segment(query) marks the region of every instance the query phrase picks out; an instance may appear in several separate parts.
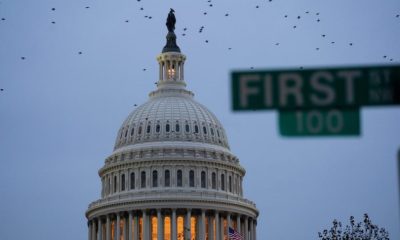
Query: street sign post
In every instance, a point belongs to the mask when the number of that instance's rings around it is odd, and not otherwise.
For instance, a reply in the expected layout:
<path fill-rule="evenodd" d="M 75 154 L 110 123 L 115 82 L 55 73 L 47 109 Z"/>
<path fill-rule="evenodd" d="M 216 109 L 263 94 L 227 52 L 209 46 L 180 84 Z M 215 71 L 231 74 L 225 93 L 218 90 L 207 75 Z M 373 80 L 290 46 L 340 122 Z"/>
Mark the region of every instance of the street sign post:
<path fill-rule="evenodd" d="M 231 73 L 232 85 L 232 106 L 234 111 L 265 110 L 279 109 L 279 119 L 280 133 L 285 136 L 321 136 L 344 135 L 360 135 L 360 106 L 400 105 L 400 66 L 380 66 L 364 67 L 325 68 L 302 70 L 276 70 L 254 71 L 235 71 Z"/>

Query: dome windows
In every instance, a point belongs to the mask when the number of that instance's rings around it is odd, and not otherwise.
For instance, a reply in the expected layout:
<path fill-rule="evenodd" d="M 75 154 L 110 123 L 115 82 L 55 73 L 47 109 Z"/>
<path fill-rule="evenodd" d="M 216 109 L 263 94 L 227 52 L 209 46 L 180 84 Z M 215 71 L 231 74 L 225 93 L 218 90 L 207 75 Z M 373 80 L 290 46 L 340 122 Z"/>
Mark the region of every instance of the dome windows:
<path fill-rule="evenodd" d="M 195 131 L 194 131 L 196 134 L 200 132 L 199 131 L 198 125 L 195 125 L 194 127 Z"/>
<path fill-rule="evenodd" d="M 210 128 L 211 135 L 214 136 L 214 132 L 213 128 Z"/>
<path fill-rule="evenodd" d="M 186 122 L 185 129 L 186 133 L 189 133 L 190 131 L 189 123 L 188 125 Z"/>
<path fill-rule="evenodd" d="M 221 174 L 221 190 L 225 191 L 225 175 L 223 174 Z"/>
<path fill-rule="evenodd" d="M 158 173 L 155 169 L 152 174 L 152 187 L 158 187 Z"/>
<path fill-rule="evenodd" d="M 194 187 L 195 183 L 194 185 L 194 172 L 195 171 L 191 170 L 189 172 L 189 187 Z"/>
<path fill-rule="evenodd" d="M 212 189 L 216 189 L 216 174 L 214 171 L 212 174 Z"/>
<path fill-rule="evenodd" d="M 203 126 L 203 133 L 206 134 L 207 134 L 207 130 L 205 126 Z"/>
<path fill-rule="evenodd" d="M 152 123 L 149 123 L 148 127 L 147 125 L 147 131 L 146 131 L 148 135 L 151 131 L 151 125 L 150 124 Z"/>
<path fill-rule="evenodd" d="M 207 172 L 203 171 L 201 173 L 201 188 L 206 188 L 206 173 Z"/>
<path fill-rule="evenodd" d="M 117 176 L 114 176 L 114 184 L 113 189 L 114 191 L 113 192 L 115 193 L 117 189 Z"/>
<path fill-rule="evenodd" d="M 177 170 L 177 187 L 182 187 L 182 170 Z"/>
<path fill-rule="evenodd" d="M 146 186 L 146 173 L 147 172 L 143 171 L 141 173 L 141 188 L 145 188 Z"/>
<path fill-rule="evenodd" d="M 166 132 L 168 132 L 169 134 L 170 130 L 170 125 L 171 124 L 167 123 L 165 128 Z"/>
<path fill-rule="evenodd" d="M 135 174 L 133 171 L 130 175 L 130 189 L 135 189 Z"/>
<path fill-rule="evenodd" d="M 175 127 L 175 131 L 178 132 L 180 132 L 180 127 L 179 123 L 176 123 Z"/>
<path fill-rule="evenodd" d="M 139 136 L 142 132 L 142 126 L 139 126 L 138 132 Z"/>
<path fill-rule="evenodd" d="M 169 170 L 165 170 L 164 177 L 165 178 L 164 181 L 164 186 L 166 187 L 170 187 L 170 172 Z"/>
<path fill-rule="evenodd" d="M 159 123 L 158 125 L 157 123 L 156 128 L 156 132 L 159 133 L 161 128 Z"/>
<path fill-rule="evenodd" d="M 134 127 L 132 127 L 130 135 L 133 136 L 134 134 Z"/>
<path fill-rule="evenodd" d="M 125 191 L 125 174 L 122 174 L 121 177 L 121 191 Z"/>

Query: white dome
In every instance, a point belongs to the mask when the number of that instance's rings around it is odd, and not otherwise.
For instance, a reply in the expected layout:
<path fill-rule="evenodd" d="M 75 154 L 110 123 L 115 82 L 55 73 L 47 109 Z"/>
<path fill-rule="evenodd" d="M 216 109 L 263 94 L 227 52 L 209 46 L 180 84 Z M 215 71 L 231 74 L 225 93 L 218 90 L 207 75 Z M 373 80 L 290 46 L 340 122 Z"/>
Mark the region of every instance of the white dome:
<path fill-rule="evenodd" d="M 221 124 L 212 112 L 202 105 L 193 100 L 192 93 L 186 90 L 173 91 L 170 89 L 164 91 L 158 90 L 150 93 L 150 100 L 135 109 L 126 119 L 123 123 L 118 132 L 115 145 L 114 150 L 131 145 L 147 142 L 160 142 L 171 141 L 198 142 L 222 146 L 229 149 L 228 142 L 223 128 Z"/>

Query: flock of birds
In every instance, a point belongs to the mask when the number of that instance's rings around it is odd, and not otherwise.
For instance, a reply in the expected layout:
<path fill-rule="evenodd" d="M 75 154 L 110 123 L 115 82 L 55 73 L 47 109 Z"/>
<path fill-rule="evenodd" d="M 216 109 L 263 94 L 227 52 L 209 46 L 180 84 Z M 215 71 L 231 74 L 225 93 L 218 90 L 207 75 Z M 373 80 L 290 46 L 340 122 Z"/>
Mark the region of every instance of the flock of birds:
<path fill-rule="evenodd" d="M 283 19 L 289 19 L 289 18 L 298 20 L 298 24 L 291 25 L 293 30 L 298 28 L 299 24 L 301 24 L 300 20 L 306 17 L 304 16 L 313 14 L 309 11 L 305 11 L 304 14 L 306 15 L 289 16 L 288 14 L 282 15 Z M 186 26 L 181 29 L 180 35 L 184 37 L 188 35 L 189 28 Z M 315 13 L 315 22 L 320 24 L 321 20 L 321 15 L 319 11 Z M 205 0 L 207 5 L 205 6 L 208 8 L 213 8 L 214 6 L 212 0 Z M 386 55 L 382 55 L 382 58 L 393 63 L 394 59 L 385 54 Z M 205 25 L 199 26 L 198 33 L 202 34 L 205 29 Z M 221 14 L 224 17 L 231 17 L 231 12 L 225 12 Z M 143 17 L 150 20 L 153 19 L 153 16 L 147 15 L 143 15 Z M 201 10 L 204 16 L 208 16 L 209 12 L 206 10 Z M 262 5 L 256 5 L 253 7 L 257 10 L 262 8 Z M 140 6 L 138 11 L 144 12 L 145 10 L 144 6 Z M 53 12 L 56 12 L 57 10 L 54 6 L 48 9 Z M 321 38 L 328 38 L 327 34 L 321 33 Z M 6 22 L 6 17 L 1 17 L 1 22 Z M 211 41 L 207 38 L 203 41 L 207 44 Z M 282 44 L 279 42 L 275 42 L 274 46 L 279 46 Z M 21 56 L 20 59 L 23 60 L 27 60 L 26 56 Z M 83 55 L 83 50 L 77 52 L 78 55 Z M 350 47 L 355 44 L 352 42 L 347 42 Z M 233 49 L 231 45 L 226 49 L 229 51 Z M 265 0 L 265 2 L 270 3 L 274 0 Z M 400 13 L 394 16 L 400 19 Z M 130 21 L 129 19 L 125 19 L 125 23 L 129 23 Z M 56 21 L 52 20 L 50 24 L 56 24 Z M 335 41 L 329 41 L 332 45 L 336 43 Z M 318 51 L 320 50 L 320 47 L 316 47 L 315 50 Z M 85 6 L 85 9 L 90 9 L 90 6 Z M 146 71 L 148 68 L 142 68 L 142 71 Z M 139 3 L 143 0 L 135 0 Z M 250 67 L 250 69 L 254 69 L 254 67 Z M 0 89 L 0 91 L 4 91 L 4 89 Z M 300 69 L 304 69 L 301 66 Z M 160 17 L 165 17 L 164 15 Z"/>

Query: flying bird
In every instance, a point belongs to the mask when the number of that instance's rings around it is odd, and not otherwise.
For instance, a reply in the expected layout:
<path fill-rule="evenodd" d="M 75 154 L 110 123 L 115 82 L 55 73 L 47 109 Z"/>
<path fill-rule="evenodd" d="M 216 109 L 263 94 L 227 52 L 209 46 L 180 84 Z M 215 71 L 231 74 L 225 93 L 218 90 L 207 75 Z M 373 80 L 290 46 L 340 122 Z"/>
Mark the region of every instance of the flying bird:
<path fill-rule="evenodd" d="M 21 57 L 21 60 L 25 60 L 25 57 Z"/>
<path fill-rule="evenodd" d="M 50 10 L 54 11 L 57 9 L 55 8 L 53 8 Z"/>

